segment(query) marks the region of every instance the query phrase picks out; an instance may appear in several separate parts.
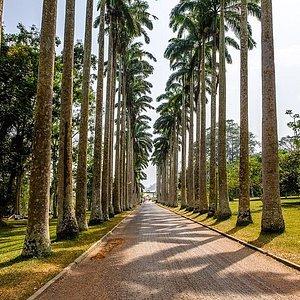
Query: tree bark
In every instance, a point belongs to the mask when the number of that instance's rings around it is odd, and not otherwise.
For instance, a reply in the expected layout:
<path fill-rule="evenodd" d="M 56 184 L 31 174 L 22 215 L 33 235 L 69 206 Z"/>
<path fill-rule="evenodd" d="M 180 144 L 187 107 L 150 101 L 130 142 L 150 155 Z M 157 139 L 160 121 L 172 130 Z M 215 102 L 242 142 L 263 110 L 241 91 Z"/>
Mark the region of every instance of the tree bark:
<path fill-rule="evenodd" d="M 167 198 L 167 166 L 166 168 L 167 163 L 166 158 L 163 162 L 162 171 L 162 202 L 164 205 L 168 202 L 166 202 Z"/>
<path fill-rule="evenodd" d="M 30 180 L 30 196 L 28 206 L 28 222 L 22 256 L 29 257 L 39 257 L 48 255 L 51 250 L 50 246 L 49 223 L 50 176 L 51 170 L 51 144 L 52 122 L 52 110 L 53 88 L 55 53 L 55 41 L 57 8 L 57 0 L 44 0 L 43 5 L 43 9 L 40 44 L 39 70 L 36 102 L 32 160 Z"/>
<path fill-rule="evenodd" d="M 109 215 L 110 195 L 109 197 L 110 174 L 109 170 L 110 164 L 109 158 L 110 148 L 110 119 L 111 97 L 111 83 L 113 64 L 113 30 L 111 25 L 110 30 L 109 38 L 108 59 L 107 76 L 106 99 L 105 117 L 104 140 L 103 158 L 102 181 L 102 204 L 103 220 L 109 220 Z"/>
<path fill-rule="evenodd" d="M 194 180 L 194 149 L 194 87 L 193 74 L 190 80 L 190 93 L 189 97 L 190 115 L 189 137 L 188 161 L 188 174 L 187 189 L 188 187 L 187 194 L 187 205 L 189 210 L 193 210 L 194 209 L 195 201 Z"/>
<path fill-rule="evenodd" d="M 70 239 L 77 237 L 79 233 L 78 225 L 76 220 L 73 193 L 72 162 L 72 111 L 73 89 L 73 77 L 74 55 L 74 38 L 75 16 L 75 0 L 67 0 L 66 5 L 65 30 L 64 40 L 63 61 L 62 87 L 61 102 L 60 129 L 59 155 L 58 170 L 58 213 L 57 236 L 57 240 Z"/>
<path fill-rule="evenodd" d="M 187 187 L 186 168 L 186 148 L 187 136 L 186 131 L 187 127 L 186 120 L 186 99 L 185 88 L 186 80 L 184 76 L 183 82 L 183 86 L 182 105 L 182 155 L 181 176 L 181 208 L 186 208 L 187 204 Z"/>
<path fill-rule="evenodd" d="M 111 88 L 111 97 L 110 118 L 110 136 L 109 157 L 109 184 L 108 189 L 109 189 L 108 193 L 109 197 L 109 217 L 113 217 L 115 213 L 114 210 L 114 205 L 116 205 L 115 199 L 113 197 L 113 184 L 114 180 L 113 175 L 114 153 L 114 148 L 115 126 L 115 107 L 116 85 L 116 78 L 117 58 L 116 47 L 115 42 L 114 42 L 113 59 L 112 67 Z M 116 37 L 114 37 L 114 41 L 115 41 L 116 41 Z"/>
<path fill-rule="evenodd" d="M 177 196 L 178 188 L 178 141 L 179 143 L 178 138 L 179 138 L 178 133 L 176 127 L 177 129 L 177 124 L 175 125 L 174 140 L 174 180 L 174 201 L 173 206 L 176 207 L 178 206 Z M 177 119 L 176 120 L 177 122 Z"/>
<path fill-rule="evenodd" d="M 122 210 L 126 210 L 127 209 L 126 192 L 126 165 L 126 131 L 125 133 L 126 127 L 126 78 L 125 71 L 126 73 L 125 67 L 124 67 L 122 79 L 122 103 L 121 124 L 121 147 L 120 151 L 121 153 L 121 172 L 120 176 L 121 186 L 120 188 L 121 192 Z"/>
<path fill-rule="evenodd" d="M 93 15 L 93 0 L 87 0 L 86 13 L 85 35 L 84 48 L 83 78 L 82 83 L 82 94 L 83 96 L 81 108 L 81 120 L 79 134 L 79 145 L 77 174 L 76 191 L 76 218 L 78 223 L 79 231 L 84 231 L 88 229 L 86 210 L 87 210 L 87 158 L 88 136 L 89 103 L 90 85 L 91 52 L 92 44 L 92 37 Z"/>
<path fill-rule="evenodd" d="M 248 10 L 247 8 L 248 0 L 241 0 L 241 24 L 240 45 L 241 49 L 240 58 L 241 62 L 240 67 L 240 153 L 239 186 L 240 191 L 239 200 L 239 207 L 238 212 L 237 225 L 244 226 L 252 223 L 252 220 L 250 210 L 250 184 L 249 161 L 249 141 L 248 106 L 248 24 L 247 20 Z"/>
<path fill-rule="evenodd" d="M 262 0 L 261 4 L 262 6 L 262 92 L 262 163 L 263 185 L 263 207 L 261 228 L 262 232 L 283 232 L 285 228 L 285 225 L 282 213 L 279 185 L 278 141 L 277 124 L 276 99 L 276 89 L 275 72 L 274 51 L 273 30 L 272 7 L 272 0 Z"/>
<path fill-rule="evenodd" d="M 228 191 L 227 181 L 226 158 L 226 77 L 225 54 L 225 35 L 224 20 L 225 0 L 221 0 L 220 27 L 219 63 L 220 67 L 219 103 L 219 119 L 218 142 L 218 165 L 219 187 L 219 204 L 217 214 L 217 219 L 220 220 L 228 219 L 231 215 L 231 211 L 229 206 Z"/>
<path fill-rule="evenodd" d="M 200 153 L 201 131 L 201 58 L 202 48 L 200 45 L 198 51 L 199 52 L 198 57 L 198 82 L 199 92 L 197 96 L 196 111 L 196 151 L 195 164 L 194 175 L 195 195 L 195 202 L 194 211 L 196 212 L 200 212 L 200 158 Z"/>
<path fill-rule="evenodd" d="M 121 63 L 120 63 L 118 80 L 119 84 L 118 93 L 118 98 L 117 119 L 116 139 L 115 160 L 115 168 L 114 191 L 114 198 L 113 196 L 114 204 L 114 210 L 115 214 L 119 214 L 121 211 L 121 195 L 120 189 L 121 187 L 121 180 L 120 171 L 121 163 L 120 156 L 121 158 L 120 149 L 120 144 L 121 140 L 120 136 L 121 116 L 121 108 L 122 102 L 121 104 L 122 86 L 122 76 Z"/>
<path fill-rule="evenodd" d="M 91 215 L 89 222 L 89 225 L 93 225 L 102 223 L 103 219 L 101 197 L 102 173 L 102 139 L 103 109 L 103 97 L 104 89 L 103 85 L 104 75 L 104 49 L 105 27 L 105 1 L 102 1 L 100 8 L 100 19 L 98 41 L 99 46 L 98 51 L 98 66 L 97 83 L 96 106 L 95 130 L 94 153 L 94 159 L 93 182 L 92 204 Z"/>
<path fill-rule="evenodd" d="M 216 54 L 217 50 L 216 39 L 215 33 L 213 37 L 212 62 L 212 74 L 211 97 L 211 115 L 210 138 L 210 173 L 209 196 L 209 209 L 208 216 L 211 217 L 215 215 L 217 208 L 217 194 L 216 161 L 216 107 L 217 85 L 217 71 Z"/>
<path fill-rule="evenodd" d="M 201 126 L 200 130 L 201 132 L 199 149 L 200 151 L 200 156 L 199 185 L 199 189 L 200 193 L 199 198 L 199 214 L 203 214 L 208 212 L 207 193 L 206 183 L 207 179 L 206 170 L 206 86 L 205 81 L 206 77 L 205 68 L 205 39 L 204 36 L 202 40 L 201 57 L 201 96 L 201 100 L 200 104 L 201 110 Z"/>
<path fill-rule="evenodd" d="M 128 209 L 131 209 L 132 207 L 132 192 L 133 188 L 132 171 L 132 154 L 131 149 L 132 149 L 131 145 L 132 141 L 132 136 L 131 121 L 128 115 L 127 118 L 127 131 L 128 129 L 127 138 L 127 162 L 126 160 L 127 166 L 126 165 L 127 173 L 127 197 Z"/>

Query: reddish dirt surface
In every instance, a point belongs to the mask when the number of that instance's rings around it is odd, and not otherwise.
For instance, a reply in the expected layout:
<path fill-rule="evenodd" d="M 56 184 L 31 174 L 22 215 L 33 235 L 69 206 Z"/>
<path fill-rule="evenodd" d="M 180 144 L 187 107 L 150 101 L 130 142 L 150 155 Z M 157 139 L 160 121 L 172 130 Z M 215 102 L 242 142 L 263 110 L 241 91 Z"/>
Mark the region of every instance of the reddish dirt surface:
<path fill-rule="evenodd" d="M 38 299 L 98 299 L 102 300 L 149 299 L 248 299 L 300 299 L 300 277 L 298 272 L 260 253 L 254 251 L 212 231 L 172 213 L 154 204 L 147 203 L 142 205 L 138 212 L 124 222 L 120 226 L 107 241 L 92 253 L 81 263 L 47 289 Z"/>

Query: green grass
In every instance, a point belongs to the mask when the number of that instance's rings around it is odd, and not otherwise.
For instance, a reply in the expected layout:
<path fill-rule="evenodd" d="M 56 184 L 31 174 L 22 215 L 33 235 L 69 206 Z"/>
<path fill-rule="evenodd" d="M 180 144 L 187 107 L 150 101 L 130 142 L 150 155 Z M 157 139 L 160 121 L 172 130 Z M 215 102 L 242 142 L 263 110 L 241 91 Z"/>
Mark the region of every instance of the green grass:
<path fill-rule="evenodd" d="M 36 259 L 24 260 L 20 258 L 26 229 L 26 221 L 9 221 L 10 228 L 0 228 L 0 299 L 26 299 L 50 279 L 54 277 L 64 268 L 72 262 L 89 248 L 94 243 L 100 239 L 104 235 L 108 232 L 130 213 L 125 212 L 108 221 L 98 226 L 93 226 L 86 232 L 81 233 L 78 239 L 69 241 L 59 242 L 53 242 L 52 247 L 53 252 L 49 257 L 41 259 Z M 56 220 L 51 220 L 50 227 L 51 240 L 55 240 Z"/>
<path fill-rule="evenodd" d="M 262 209 L 262 202 L 259 200 L 255 200 L 251 201 L 251 208 L 253 221 L 254 223 L 244 227 L 236 227 L 238 205 L 238 201 L 231 202 L 230 204 L 233 214 L 231 218 L 225 221 L 218 222 L 215 218 L 207 218 L 206 214 L 200 216 L 197 214 L 176 208 L 170 209 L 197 221 L 213 227 L 219 230 L 270 252 L 281 257 L 289 260 L 300 265 L 300 198 L 292 198 L 282 199 L 282 205 L 286 228 L 285 232 L 281 234 L 260 234 L 260 224 Z"/>

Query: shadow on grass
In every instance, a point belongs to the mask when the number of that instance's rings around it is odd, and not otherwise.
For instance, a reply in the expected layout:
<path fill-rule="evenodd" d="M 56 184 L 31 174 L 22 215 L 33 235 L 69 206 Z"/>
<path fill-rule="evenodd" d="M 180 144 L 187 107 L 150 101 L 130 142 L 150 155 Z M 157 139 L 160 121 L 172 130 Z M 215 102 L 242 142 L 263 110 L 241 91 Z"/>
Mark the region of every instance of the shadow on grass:
<path fill-rule="evenodd" d="M 0 263 L 0 268 L 8 267 L 20 262 L 27 261 L 30 259 L 28 258 L 23 257 L 20 255 L 18 256 L 17 256 L 10 260 Z"/>
<path fill-rule="evenodd" d="M 248 226 L 235 226 L 235 227 L 225 232 L 227 234 L 231 235 L 236 233 L 242 229 Z"/>
<path fill-rule="evenodd" d="M 259 237 L 255 240 L 248 242 L 251 244 L 257 247 L 262 247 L 273 241 L 276 237 L 280 236 L 283 233 L 260 233 Z"/>
<path fill-rule="evenodd" d="M 300 201 L 298 202 L 290 202 L 284 203 L 283 201 L 282 205 L 281 203 L 282 207 L 287 208 L 299 208 L 300 206 Z"/>

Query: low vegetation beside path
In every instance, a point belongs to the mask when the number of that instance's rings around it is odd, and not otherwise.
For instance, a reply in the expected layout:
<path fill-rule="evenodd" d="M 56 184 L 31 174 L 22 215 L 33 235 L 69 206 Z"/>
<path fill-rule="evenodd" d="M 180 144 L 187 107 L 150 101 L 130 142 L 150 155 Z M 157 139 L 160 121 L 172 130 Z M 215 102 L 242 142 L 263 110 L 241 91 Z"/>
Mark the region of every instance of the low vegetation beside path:
<path fill-rule="evenodd" d="M 88 248 L 102 237 L 127 216 L 130 212 L 125 212 L 118 215 L 109 221 L 97 226 L 90 227 L 89 231 L 82 232 L 78 239 L 52 243 L 52 254 L 48 257 L 40 259 L 21 260 L 20 255 L 22 250 L 26 228 L 26 221 L 9 221 L 7 228 L 0 228 L 0 299 L 4 299 L 8 300 L 13 299 L 26 299 L 49 280 L 54 277 L 67 266 L 88 249 Z M 55 240 L 57 220 L 51 220 L 50 227 L 51 240 Z"/>
<path fill-rule="evenodd" d="M 295 263 L 300 264 L 300 241 L 298 237 L 300 236 L 300 220 L 299 216 L 300 212 L 300 198 L 287 198 L 289 199 L 282 198 L 282 206 L 284 217 L 286 224 L 286 229 L 284 233 L 280 234 L 261 234 L 260 231 L 262 207 L 262 203 L 260 200 L 256 199 L 250 202 L 253 221 L 253 224 L 243 227 L 237 227 L 236 225 L 238 206 L 238 201 L 232 201 L 230 204 L 232 211 L 232 216 L 230 219 L 220 222 L 213 218 L 208 218 L 206 214 L 202 215 L 177 208 L 169 208 L 175 212 L 212 227 L 249 243 Z"/>

